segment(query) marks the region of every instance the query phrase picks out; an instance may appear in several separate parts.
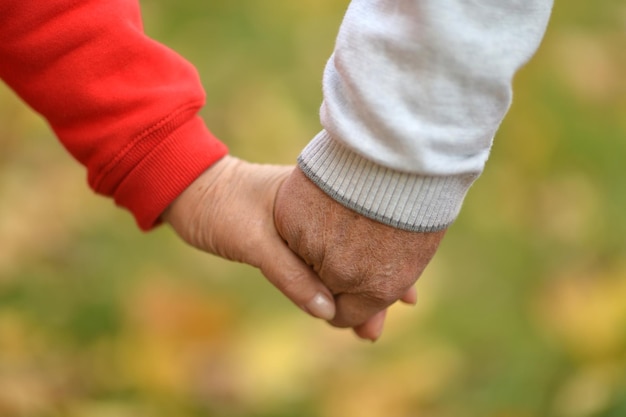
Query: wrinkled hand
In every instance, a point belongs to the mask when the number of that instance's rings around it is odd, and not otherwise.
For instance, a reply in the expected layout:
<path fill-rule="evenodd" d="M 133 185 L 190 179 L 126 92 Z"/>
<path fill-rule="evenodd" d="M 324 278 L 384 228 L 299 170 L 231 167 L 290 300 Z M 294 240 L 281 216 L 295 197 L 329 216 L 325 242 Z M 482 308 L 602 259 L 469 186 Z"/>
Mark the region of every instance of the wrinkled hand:
<path fill-rule="evenodd" d="M 375 340 L 380 336 L 387 307 L 400 299 L 411 302 L 415 301 L 414 284 L 436 251 L 445 231 L 426 233 L 409 232 L 391 227 L 364 217 L 331 199 L 305 176 L 297 167 L 279 189 L 275 209 L 275 221 L 277 230 L 293 251 L 315 270 L 324 283 L 335 296 L 336 314 L 330 323 L 338 327 L 353 327 L 360 337 Z"/>
<path fill-rule="evenodd" d="M 293 167 L 251 164 L 227 155 L 211 167 L 190 185 L 171 205 L 162 216 L 163 220 L 171 225 L 181 238 L 194 247 L 230 260 L 246 263 L 259 268 L 265 277 L 297 305 L 313 316 L 328 320 L 333 318 L 335 311 L 332 295 L 311 269 L 288 248 L 275 229 L 273 218 L 275 197 L 280 184 L 287 178 Z"/>

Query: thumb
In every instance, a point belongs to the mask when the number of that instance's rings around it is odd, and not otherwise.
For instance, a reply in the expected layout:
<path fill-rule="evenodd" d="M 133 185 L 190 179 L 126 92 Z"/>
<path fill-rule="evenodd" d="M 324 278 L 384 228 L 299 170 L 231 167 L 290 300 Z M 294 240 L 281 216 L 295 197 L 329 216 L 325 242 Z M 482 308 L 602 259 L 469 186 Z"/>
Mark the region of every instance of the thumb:
<path fill-rule="evenodd" d="M 285 243 L 281 240 L 271 245 L 266 245 L 260 257 L 262 261 L 259 267 L 264 276 L 287 297 L 298 306 L 312 316 L 326 320 L 332 320 L 335 315 L 335 306 L 332 295 L 313 270 L 290 250 Z"/>

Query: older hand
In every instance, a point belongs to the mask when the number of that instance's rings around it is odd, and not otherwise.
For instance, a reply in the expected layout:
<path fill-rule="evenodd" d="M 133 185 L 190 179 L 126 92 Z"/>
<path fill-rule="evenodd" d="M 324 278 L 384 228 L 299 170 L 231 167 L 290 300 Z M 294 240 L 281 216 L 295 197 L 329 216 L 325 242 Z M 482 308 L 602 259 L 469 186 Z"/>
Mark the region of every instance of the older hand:
<path fill-rule="evenodd" d="M 311 269 L 288 248 L 275 229 L 273 218 L 274 203 L 277 190 L 293 169 L 288 167 L 250 164 L 227 155 L 205 172 L 181 194 L 162 216 L 187 243 L 201 250 L 235 261 L 246 263 L 259 268 L 268 279 L 291 300 L 311 315 L 328 320 L 334 317 L 335 310 L 332 295 Z"/>
<path fill-rule="evenodd" d="M 296 168 L 279 189 L 275 208 L 275 221 L 277 230 L 292 250 L 316 271 L 324 283 L 334 294 L 336 306 L 336 315 L 330 323 L 339 327 L 353 327 L 359 336 L 375 340 L 381 335 L 386 308 L 397 300 L 414 301 L 415 296 L 412 287 L 436 251 L 445 231 L 426 233 L 409 232 L 391 227 L 364 217 L 346 208 L 329 197 Z"/>

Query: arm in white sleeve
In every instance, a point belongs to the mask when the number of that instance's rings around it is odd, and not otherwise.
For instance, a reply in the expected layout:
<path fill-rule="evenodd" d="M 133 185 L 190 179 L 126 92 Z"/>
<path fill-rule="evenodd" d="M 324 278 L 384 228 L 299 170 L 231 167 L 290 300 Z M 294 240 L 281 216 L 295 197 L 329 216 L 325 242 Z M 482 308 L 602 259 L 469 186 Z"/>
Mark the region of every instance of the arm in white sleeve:
<path fill-rule="evenodd" d="M 468 189 L 484 168 L 494 136 L 511 103 L 512 95 L 511 85 L 514 74 L 534 54 L 544 34 L 552 6 L 551 0 L 352 0 L 341 26 L 334 52 L 326 66 L 323 84 L 324 99 L 321 110 L 321 120 L 324 128 L 303 151 L 298 160 L 302 171 L 332 198 L 363 215 L 394 227 L 414 231 L 434 231 L 447 228 L 457 216 Z"/>

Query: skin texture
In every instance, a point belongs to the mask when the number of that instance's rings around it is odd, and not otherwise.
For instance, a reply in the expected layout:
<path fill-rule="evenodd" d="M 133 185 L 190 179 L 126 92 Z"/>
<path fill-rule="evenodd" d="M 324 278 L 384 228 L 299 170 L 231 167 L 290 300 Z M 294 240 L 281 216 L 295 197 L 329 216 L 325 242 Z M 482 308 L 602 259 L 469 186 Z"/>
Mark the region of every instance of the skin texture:
<path fill-rule="evenodd" d="M 332 295 L 309 266 L 293 253 L 276 231 L 273 220 L 273 212 L 276 193 L 281 183 L 287 178 L 293 167 L 251 164 L 230 156 L 226 156 L 201 175 L 174 201 L 162 216 L 163 220 L 171 225 L 178 235 L 187 243 L 201 250 L 230 260 L 249 264 L 260 269 L 264 276 L 298 306 L 313 316 L 327 320 L 333 318 L 335 312 Z"/>
<path fill-rule="evenodd" d="M 292 250 L 311 266 L 334 295 L 336 306 L 336 315 L 329 323 L 339 327 L 353 327 L 359 336 L 373 339 L 377 338 L 382 330 L 386 308 L 399 299 L 409 303 L 417 300 L 413 286 L 435 253 L 446 231 L 427 233 L 410 232 L 394 228 L 362 216 L 331 199 L 296 168 L 278 190 L 275 209 L 275 221 L 277 230 Z"/>
<path fill-rule="evenodd" d="M 251 164 L 227 155 L 206 171 L 181 194 L 162 216 L 185 242 L 201 250 L 230 260 L 249 264 L 260 269 L 266 278 L 299 307 L 312 316 L 321 318 L 338 327 L 352 327 L 358 337 L 375 341 L 382 333 L 387 307 L 398 300 L 414 305 L 418 298 L 413 285 L 436 250 L 443 232 L 424 234 L 401 231 L 363 217 L 335 202 L 305 177 L 299 169 L 294 167 Z"/>

